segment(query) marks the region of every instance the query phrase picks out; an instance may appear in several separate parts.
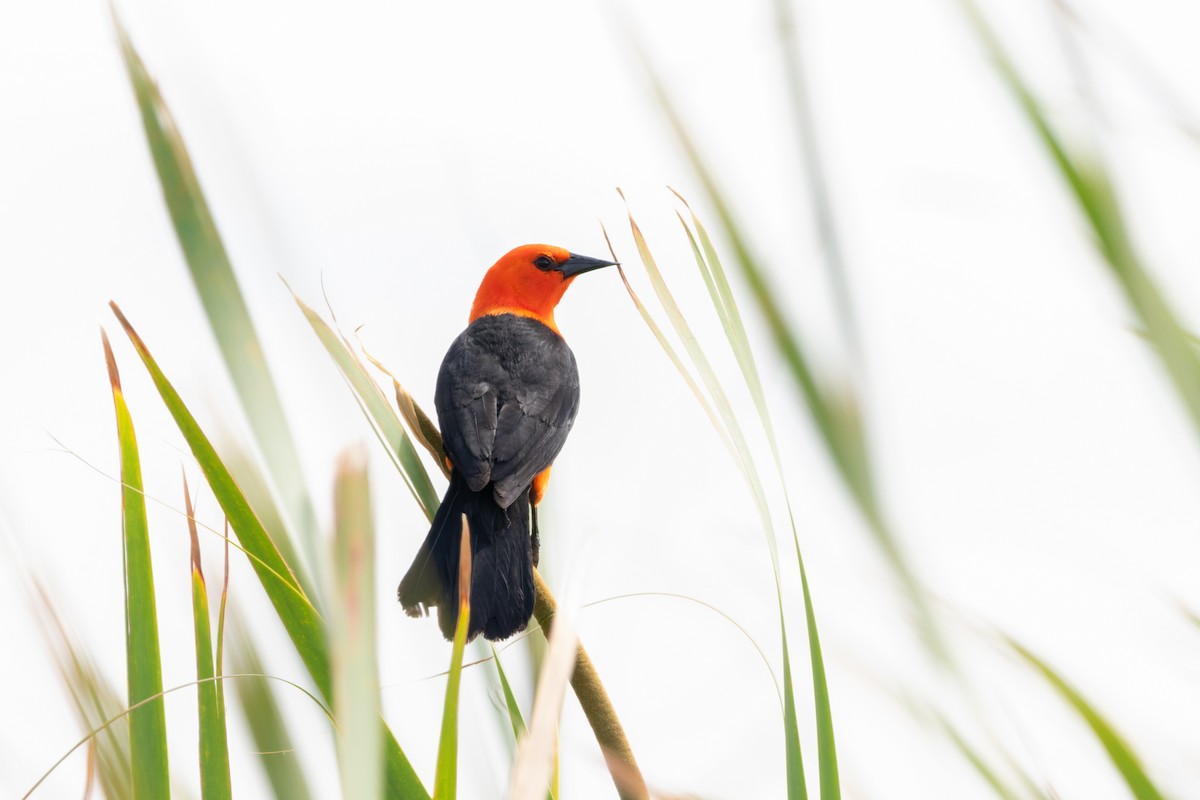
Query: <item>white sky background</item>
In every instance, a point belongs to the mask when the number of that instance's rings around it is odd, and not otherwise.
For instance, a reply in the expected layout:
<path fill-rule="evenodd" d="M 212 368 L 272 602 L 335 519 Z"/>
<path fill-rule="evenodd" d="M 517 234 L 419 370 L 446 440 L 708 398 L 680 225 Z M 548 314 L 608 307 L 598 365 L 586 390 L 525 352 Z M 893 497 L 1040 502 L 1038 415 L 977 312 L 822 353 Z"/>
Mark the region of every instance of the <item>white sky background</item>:
<path fill-rule="evenodd" d="M 878 481 L 909 555 L 940 601 L 994 731 L 1025 768 L 1066 797 L 1125 797 L 1099 746 L 1044 685 L 978 634 L 992 624 L 1027 643 L 1073 680 L 1126 734 L 1164 788 L 1184 798 L 1200 787 L 1200 635 L 1174 603 L 1200 608 L 1198 439 L 1034 139 L 950 1 L 803 3 L 805 58 L 865 345 L 866 413 L 878 458 Z M 663 186 L 679 188 L 715 231 L 716 219 L 651 100 L 617 21 L 604 4 L 505 3 L 446 10 L 437 5 L 217 3 L 201 7 L 125 2 L 122 12 L 188 143 L 280 385 L 321 519 L 329 525 L 334 457 L 349 442 L 369 440 L 377 521 L 381 675 L 386 716 L 423 777 L 431 777 L 444 681 L 416 679 L 444 670 L 449 651 L 432 622 L 406 619 L 392 593 L 426 528 L 331 364 L 275 275 L 320 307 L 322 277 L 343 329 L 354 329 L 428 409 L 440 357 L 462 326 L 481 272 L 512 245 L 540 240 L 603 256 L 602 218 L 641 296 L 657 311 L 613 187 L 624 187 L 661 266 L 730 389 L 772 484 L 767 450 Z M 234 397 L 176 245 L 103 3 L 40 2 L 0 6 L 0 521 L 13 554 L 0 591 L 6 657 L 0 658 L 0 792 L 21 794 L 79 735 L 24 599 L 21 574 L 45 574 L 61 607 L 119 687 L 123 682 L 119 495 L 114 484 L 55 446 L 50 433 L 106 474 L 117 471 L 115 433 L 97 326 L 116 332 L 106 301 L 118 300 L 204 425 L 243 432 Z M 585 599 L 648 591 L 686 593 L 729 612 L 779 664 L 768 554 L 748 496 L 708 422 L 637 316 L 613 272 L 578 280 L 557 317 L 581 364 L 583 413 L 555 469 L 542 546 L 548 576 L 583 575 Z M 980 738 L 962 696 L 924 660 L 891 577 L 831 469 L 795 391 L 741 291 L 772 403 L 826 654 L 846 797 L 984 797 L 987 791 L 943 737 L 915 722 L 890 690 L 931 699 Z M 770 270 L 781 301 L 829 371 L 843 364 L 787 103 L 769 4 L 641 3 L 628 12 Z M 586 609 L 579 630 L 609 688 L 648 780 L 663 790 L 718 798 L 783 796 L 782 730 L 770 680 L 750 644 L 720 617 L 683 601 L 643 597 Z M 1092 0 L 1078 8 L 1100 37 L 1084 46 L 1105 114 L 1102 140 L 1117 172 L 1138 243 L 1184 321 L 1197 321 L 1200 151 L 1176 126 L 1175 112 L 1130 75 L 1134 51 L 1193 109 L 1200 10 L 1181 0 L 1128 4 Z M 1057 119 L 1076 131 L 1089 122 L 1065 66 L 1049 3 L 1024 1 L 992 9 L 1007 41 Z M 194 678 L 185 524 L 175 512 L 150 507 L 166 685 Z M 200 476 L 122 335 L 113 337 L 143 451 L 148 493 L 180 507 L 179 465 Z M 461 773 L 464 797 L 497 797 L 507 758 L 488 700 L 495 676 L 487 665 L 467 671 Z M 568 697 L 562 731 L 564 797 L 609 797 L 612 789 L 581 713 Z M 790 541 L 780 528 L 806 764 L 817 774 L 802 618 Z M 172 762 L 180 783 L 196 791 L 194 693 L 168 699 Z M 300 755 L 322 792 L 336 792 L 336 771 L 325 735 L 300 734 Z M 234 782 L 250 797 L 262 788 L 238 714 L 231 712 Z M 76 797 L 84 783 L 82 751 L 56 772 L 41 796 Z M 261 593 L 250 570 L 236 568 L 231 603 L 262 621 Z M 259 624 L 276 673 L 302 673 L 276 629 Z M 296 731 L 321 728 L 320 716 L 301 700 L 289 705 Z M 518 646 L 508 659 L 525 702 L 531 696 Z M 219 546 L 204 539 L 209 577 L 219 574 Z M 219 527 L 212 495 L 201 491 L 200 516 Z"/>

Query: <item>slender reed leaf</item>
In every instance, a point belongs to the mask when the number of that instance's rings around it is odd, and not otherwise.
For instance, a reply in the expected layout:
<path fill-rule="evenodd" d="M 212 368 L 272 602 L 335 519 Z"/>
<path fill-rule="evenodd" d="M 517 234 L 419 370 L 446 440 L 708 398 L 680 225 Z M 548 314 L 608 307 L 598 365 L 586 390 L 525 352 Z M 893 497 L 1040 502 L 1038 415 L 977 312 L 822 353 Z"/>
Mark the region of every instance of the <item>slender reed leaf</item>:
<path fill-rule="evenodd" d="M 818 374 L 797 331 L 791 325 L 780 301 L 780 296 L 751 250 L 747 235 L 725 198 L 724 194 L 643 48 L 635 40 L 634 45 L 645 69 L 653 92 L 663 110 L 669 124 L 717 216 L 718 221 L 733 250 L 736 262 L 768 327 L 771 337 L 795 381 L 823 444 L 841 479 L 862 513 L 870 531 L 899 581 L 903 591 L 914 610 L 924 640 L 932 655 L 944 664 L 950 665 L 950 656 L 931 610 L 925 593 L 881 508 L 874 487 L 870 454 L 856 396 L 848 387 L 836 388 Z"/>
<path fill-rule="evenodd" d="M 1039 672 L 1061 698 L 1065 700 L 1086 723 L 1106 751 L 1112 763 L 1116 768 L 1134 796 L 1140 800 L 1163 800 L 1163 796 L 1146 773 L 1139 759 L 1124 739 L 1098 711 L 1076 690 L 1063 678 L 1043 661 L 1018 642 L 1009 637 L 1008 645 Z"/>
<path fill-rule="evenodd" d="M 233 686 L 258 757 L 258 761 L 277 800 L 312 800 L 313 794 L 309 787 L 300 758 L 295 751 L 291 733 L 280 709 L 272 681 L 263 679 L 242 679 L 234 682 Z M 233 672 L 245 674 L 265 674 L 265 669 L 253 639 L 234 616 Z"/>
<path fill-rule="evenodd" d="M 424 513 L 431 522 L 440 500 L 418 455 L 397 414 L 348 343 L 338 334 L 314 311 L 293 293 L 293 298 L 350 386 L 361 409 Z"/>
<path fill-rule="evenodd" d="M 247 306 L 183 140 L 171 113 L 114 11 L 114 21 L 124 60 L 141 114 L 144 130 L 168 209 L 191 276 L 243 408 L 281 498 L 287 517 L 299 532 L 309 568 L 316 573 L 322 564 L 315 517 L 307 491 L 298 452 Z M 306 574 L 300 563 L 291 562 L 296 575 Z M 311 590 L 307 580 L 301 576 L 301 583 Z"/>
<path fill-rule="evenodd" d="M 754 500 L 768 545 L 778 603 L 783 661 L 785 751 L 789 800 L 796 800 L 807 797 L 793 691 L 790 658 L 788 650 L 780 568 L 774 525 L 758 471 L 739 423 L 726 393 L 670 291 L 651 253 L 640 229 L 630 213 L 629 220 L 636 246 L 659 300 L 713 399 L 722 421 L 729 432 L 736 452 L 736 461 Z"/>
<path fill-rule="evenodd" d="M 458 711 L 462 666 L 470 615 L 471 559 L 472 552 L 469 525 L 466 514 L 463 513 L 460 543 L 458 584 L 459 588 L 459 614 L 453 644 L 451 661 L 447 684 L 436 768 L 434 796 L 438 800 L 455 800 L 457 788 Z"/>
<path fill-rule="evenodd" d="M 334 574 L 332 644 L 334 675 L 334 711 L 337 722 L 336 741 L 343 798 L 374 798 L 380 796 L 383 774 L 383 753 L 379 722 L 379 682 L 375 642 L 374 538 L 365 452 L 358 447 L 345 451 L 339 460 L 334 493 L 335 534 L 333 544 Z"/>
<path fill-rule="evenodd" d="M 756 408 L 765 435 L 768 441 L 786 504 L 805 602 L 807 631 L 810 650 L 810 663 L 813 682 L 819 757 L 821 800 L 835 800 L 840 797 L 840 780 L 837 765 L 836 749 L 829 696 L 818 632 L 806 571 L 801 554 L 794 516 L 787 489 L 780 451 L 757 367 L 741 315 L 724 269 L 707 232 L 683 197 L 675 193 L 688 209 L 704 251 L 703 256 L 686 222 L 680 217 L 696 261 Z"/>
<path fill-rule="evenodd" d="M 192 451 L 213 493 L 246 551 L 254 556 L 251 563 L 320 694 L 328 702 L 332 693 L 328 647 L 324 622 L 305 594 L 236 483 L 176 391 L 156 363 L 146 346 L 115 303 L 112 307 L 151 376 L 160 395 Z M 387 730 L 385 737 L 388 797 L 423 798 L 428 796 L 391 732 Z"/>
<path fill-rule="evenodd" d="M 199 760 L 202 797 L 206 800 L 224 800 L 232 797 L 226 724 L 223 697 L 218 691 L 219 682 L 215 680 L 216 672 L 213 652 L 208 594 L 201 563 L 200 545 L 192 501 L 185 474 L 183 479 L 185 504 L 191 545 L 191 574 L 197 670 L 197 685 L 199 720 Z"/>
<path fill-rule="evenodd" d="M 527 728 L 521 711 L 499 658 L 499 654 L 494 645 L 491 645 L 492 660 L 496 668 L 501 688 L 515 740 L 519 740 Z"/>
<path fill-rule="evenodd" d="M 940 726 L 947 736 L 980 777 L 1000 800 L 1021 800 L 1021 794 L 1008 785 L 998 772 L 988 762 L 947 719 L 938 714 L 937 720 Z"/>
<path fill-rule="evenodd" d="M 162 692 L 162 682 L 154 585 L 145 502 L 143 494 L 140 461 L 132 420 L 124 398 L 114 356 L 106 335 L 101 332 L 115 408 L 121 461 L 123 544 L 124 553 L 127 679 L 128 704 L 133 706 Z M 147 703 L 130 716 L 130 744 L 133 769 L 133 798 L 169 798 L 170 789 L 165 716 L 162 700 Z"/>
<path fill-rule="evenodd" d="M 1150 274 L 1145 268 L 1130 236 L 1113 181 L 1099 153 L 1090 145 L 1070 142 L 1062 136 L 1048 118 L 979 8 L 972 0 L 959 0 L 978 37 L 1060 175 L 1093 235 L 1095 244 L 1128 303 L 1148 333 L 1196 429 L 1200 433 L 1200 358 L 1190 343 L 1188 335 Z"/>

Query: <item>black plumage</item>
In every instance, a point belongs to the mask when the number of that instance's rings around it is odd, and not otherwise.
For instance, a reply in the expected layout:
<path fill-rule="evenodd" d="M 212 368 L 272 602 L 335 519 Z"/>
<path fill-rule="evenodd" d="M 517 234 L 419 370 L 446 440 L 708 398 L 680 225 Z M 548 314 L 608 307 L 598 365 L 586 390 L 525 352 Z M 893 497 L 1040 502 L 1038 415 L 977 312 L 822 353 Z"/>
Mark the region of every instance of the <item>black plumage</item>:
<path fill-rule="evenodd" d="M 399 587 L 399 598 L 407 613 L 416 616 L 436 605 L 441 630 L 447 639 L 452 639 L 458 616 L 458 554 L 462 513 L 469 519 L 473 554 L 469 638 L 481 632 L 489 639 L 503 639 L 525 628 L 534 605 L 533 560 L 530 530 L 529 490 L 535 476 L 551 465 L 564 444 L 578 411 L 580 391 L 576 362 L 570 349 L 557 333 L 536 319 L 508 313 L 477 318 L 452 344 L 441 365 L 434 399 L 446 454 L 453 466 L 450 484 L 429 533 Z"/>

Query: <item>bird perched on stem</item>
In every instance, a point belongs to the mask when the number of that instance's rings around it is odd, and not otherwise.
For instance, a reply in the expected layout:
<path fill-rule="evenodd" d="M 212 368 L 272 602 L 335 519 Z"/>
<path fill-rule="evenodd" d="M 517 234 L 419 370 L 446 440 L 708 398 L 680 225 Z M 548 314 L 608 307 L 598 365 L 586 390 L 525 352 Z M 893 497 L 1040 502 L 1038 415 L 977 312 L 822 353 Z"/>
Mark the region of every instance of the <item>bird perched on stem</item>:
<path fill-rule="evenodd" d="M 578 411 L 580 392 L 575 357 L 557 329 L 553 311 L 577 275 L 616 263 L 573 254 L 561 248 L 534 244 L 514 248 L 488 270 L 477 292 L 466 329 L 454 341 L 442 362 L 435 391 L 435 404 L 451 481 L 430 530 L 398 588 L 399 599 L 409 616 L 420 616 L 436 605 L 440 629 L 447 639 L 453 639 L 458 613 L 458 557 L 462 514 L 470 521 L 472 561 L 470 639 L 482 632 L 488 640 L 504 639 L 525 628 L 534 608 L 534 571 L 538 558 L 536 507 L 546 491 L 551 464 L 563 446 Z"/>

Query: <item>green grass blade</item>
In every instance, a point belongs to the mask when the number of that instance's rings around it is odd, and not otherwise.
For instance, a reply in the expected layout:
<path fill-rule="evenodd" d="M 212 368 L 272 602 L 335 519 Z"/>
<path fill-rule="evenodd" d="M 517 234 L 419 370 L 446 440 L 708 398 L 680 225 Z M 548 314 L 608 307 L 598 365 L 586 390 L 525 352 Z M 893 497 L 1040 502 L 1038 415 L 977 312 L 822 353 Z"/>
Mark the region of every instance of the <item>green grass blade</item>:
<path fill-rule="evenodd" d="M 123 395 L 115 360 L 106 335 L 102 335 L 116 414 L 121 463 L 123 535 L 124 550 L 127 681 L 128 702 L 131 706 L 162 693 L 161 666 L 149 536 L 138 449 L 131 417 Z M 164 702 L 159 698 L 137 709 L 130 717 L 130 744 L 133 769 L 133 798 L 167 798 L 170 793 Z"/>
<path fill-rule="evenodd" d="M 471 557 L 471 544 L 469 526 L 465 513 L 462 517 L 462 531 L 460 541 L 459 570 L 459 615 L 452 650 L 452 655 L 447 684 L 435 777 L 434 797 L 438 800 L 455 800 L 457 789 L 458 710 L 462 666 L 470 615 Z"/>
<path fill-rule="evenodd" d="M 757 366 L 736 301 L 721 262 L 706 230 L 683 198 L 675 193 L 688 209 L 704 252 L 702 256 L 694 236 L 684 220 L 680 218 L 698 266 L 754 403 L 771 450 L 778 477 L 784 493 L 805 602 L 807 631 L 810 651 L 810 664 L 813 682 L 822 800 L 835 800 L 840 797 L 840 785 L 831 707 L 815 615 L 786 482 L 779 448 Z"/>
<path fill-rule="evenodd" d="M 1073 709 L 1086 723 L 1102 746 L 1134 796 L 1140 800 L 1163 800 L 1163 796 L 1146 773 L 1138 757 L 1115 729 L 1086 699 L 1047 664 L 1018 642 L 1010 638 L 1008 642 L 1015 652 L 1028 662 Z"/>
<path fill-rule="evenodd" d="M 1059 173 L 1094 236 L 1094 240 L 1110 272 L 1149 335 L 1196 429 L 1200 433 L 1200 359 L 1189 341 L 1188 335 L 1144 265 L 1132 242 L 1113 182 L 1098 154 L 1084 146 L 1069 144 L 1055 129 L 976 4 L 970 0 L 960 1 L 980 40 Z"/>
<path fill-rule="evenodd" d="M 508 680 L 504 668 L 500 662 L 499 653 L 492 644 L 492 660 L 496 668 L 515 740 L 519 741 L 520 737 L 527 730 L 524 718 Z"/>
<path fill-rule="evenodd" d="M 383 777 L 383 752 L 379 719 L 380 698 L 375 638 L 374 538 L 365 452 L 357 447 L 343 453 L 338 465 L 334 496 L 335 531 L 333 553 L 335 586 L 331 606 L 334 611 L 332 634 L 334 677 L 333 709 L 337 720 L 336 743 L 343 798 L 379 798 Z"/>
<path fill-rule="evenodd" d="M 784 709 L 785 752 L 788 799 L 792 800 L 808 798 L 800 746 L 798 723 L 786 630 L 783 619 L 781 602 L 780 606 L 781 622 L 781 634 L 783 657 Z"/>
<path fill-rule="evenodd" d="M 259 754 L 258 761 L 277 800 L 312 800 L 313 794 L 309 787 L 301 762 L 294 749 L 291 734 L 281 712 L 272 682 L 264 679 L 243 679 L 233 682 L 234 692 L 251 735 L 255 750 Z M 240 674 L 255 675 L 267 674 L 253 639 L 241 624 L 234 624 L 233 671 Z"/>
<path fill-rule="evenodd" d="M 247 306 L 182 137 L 161 94 L 116 15 L 114 20 L 127 70 L 137 100 L 147 141 L 168 209 L 191 276 L 239 398 L 281 498 L 288 518 L 300 533 L 309 569 L 317 572 L 322 564 L 315 517 L 306 488 L 298 452 Z M 292 563 L 293 572 L 304 573 L 300 563 Z"/>
<path fill-rule="evenodd" d="M 1007 784 L 1001 776 L 949 721 L 939 715 L 937 719 L 939 725 L 947 736 L 980 777 L 989 787 L 1000 800 L 1021 800 L 1021 795 Z"/>
<path fill-rule="evenodd" d="M 207 589 L 201 563 L 199 539 L 191 497 L 185 475 L 184 480 L 184 496 L 191 546 L 191 572 L 197 671 L 197 687 L 199 718 L 199 760 L 202 797 L 206 800 L 228 800 L 232 795 L 225 713 L 222 694 L 218 692 L 219 682 L 215 680 L 216 674 Z"/>
<path fill-rule="evenodd" d="M 915 612 L 925 641 L 934 656 L 947 665 L 950 657 L 927 600 L 925 592 L 884 515 L 875 492 L 869 451 L 855 395 L 847 390 L 834 390 L 823 385 L 811 363 L 800 337 L 787 320 L 774 289 L 751 250 L 745 235 L 717 182 L 645 52 L 639 46 L 638 51 L 654 92 L 711 205 L 734 252 L 735 259 L 770 332 L 773 341 L 789 368 L 816 428 L 837 471 L 866 520 L 870 531 L 890 564 Z"/>
<path fill-rule="evenodd" d="M 209 485 L 245 550 L 251 557 L 251 564 L 321 696 L 328 702 L 332 691 L 330 666 L 325 626 L 319 614 L 307 597 L 222 461 L 180 397 L 156 363 L 144 343 L 114 302 L 112 307 L 151 376 L 160 395 L 189 446 Z M 389 797 L 422 798 L 427 794 L 393 736 L 387 730 L 385 740 Z"/>
<path fill-rule="evenodd" d="M 349 345 L 314 311 L 293 294 L 295 301 L 352 389 L 359 404 L 377 436 L 384 445 L 390 457 L 427 518 L 432 519 L 440 500 L 418 455 L 395 410 Z"/>
<path fill-rule="evenodd" d="M 630 213 L 629 220 L 636 246 L 656 294 L 709 392 L 736 451 L 736 461 L 746 481 L 758 511 L 771 558 L 779 611 L 783 654 L 785 744 L 788 792 L 790 800 L 807 797 L 792 686 L 790 659 L 788 651 L 779 559 L 774 526 L 760 477 L 752 455 L 727 395 L 669 289 L 649 249 L 642 233 Z"/>

